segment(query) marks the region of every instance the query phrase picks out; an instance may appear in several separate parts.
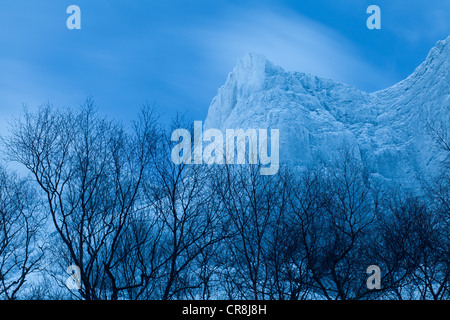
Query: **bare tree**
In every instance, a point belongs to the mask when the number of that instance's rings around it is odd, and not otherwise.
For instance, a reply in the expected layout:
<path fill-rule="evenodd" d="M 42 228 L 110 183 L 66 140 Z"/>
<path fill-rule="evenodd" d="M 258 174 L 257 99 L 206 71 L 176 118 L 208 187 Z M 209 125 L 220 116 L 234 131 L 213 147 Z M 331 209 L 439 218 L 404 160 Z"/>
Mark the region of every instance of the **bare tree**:
<path fill-rule="evenodd" d="M 134 134 L 127 134 L 120 124 L 97 117 L 92 100 L 88 100 L 77 115 L 69 111 L 55 111 L 49 106 L 42 106 L 35 115 L 25 111 L 24 120 L 17 120 L 12 129 L 12 135 L 7 145 L 11 158 L 25 165 L 31 172 L 46 196 L 48 209 L 55 228 L 67 254 L 65 263 L 74 264 L 80 268 L 82 286 L 78 292 L 85 299 L 117 299 L 120 293 L 125 291 L 131 287 L 143 285 L 143 278 L 126 283 L 115 273 L 124 258 L 118 255 L 118 249 L 134 211 L 145 169 L 150 159 L 150 153 L 155 151 L 152 138 L 156 138 L 153 115 L 148 111 L 144 111 L 141 123 L 135 126 Z"/>
<path fill-rule="evenodd" d="M 320 253 L 323 243 L 323 239 L 327 237 L 326 231 L 327 219 L 327 213 L 326 209 L 331 197 L 326 190 L 325 185 L 325 181 L 320 170 L 309 170 L 299 174 L 298 178 L 294 179 L 291 184 L 291 195 L 289 198 L 289 208 L 290 214 L 287 221 L 289 234 L 285 235 L 289 242 L 290 259 L 293 267 L 290 278 L 292 285 L 296 287 L 292 299 L 311 299 L 316 297 L 319 291 L 318 297 L 322 297 L 322 292 L 328 293 L 321 281 L 323 270 L 321 266 L 321 260 L 323 255 Z"/>
<path fill-rule="evenodd" d="M 374 220 L 373 202 L 370 196 L 370 181 L 364 174 L 363 165 L 356 159 L 349 148 L 343 148 L 341 154 L 335 165 L 320 166 L 316 169 L 303 174 L 302 178 L 293 190 L 291 199 L 292 221 L 292 232 L 297 233 L 297 241 L 292 244 L 292 258 L 298 274 L 298 287 L 307 298 L 332 299 L 360 299 L 368 292 L 365 286 L 365 270 L 371 263 L 365 247 L 371 240 L 371 226 Z"/>
<path fill-rule="evenodd" d="M 43 218 L 40 212 L 40 202 L 33 189 L 27 181 L 19 178 L 13 174 L 8 174 L 4 168 L 0 168 L 0 299 L 4 299 L 13 300 L 23 298 L 28 295 L 23 292 L 24 285 L 31 273 L 39 270 L 41 261 L 44 254 L 43 248 L 45 239 L 39 239 L 39 234 L 40 228 L 43 222 Z"/>
<path fill-rule="evenodd" d="M 444 249 L 445 243 L 443 239 L 438 216 L 425 201 L 421 197 L 409 195 L 405 192 L 390 193 L 389 198 L 385 199 L 386 206 L 377 222 L 378 234 L 375 253 L 380 264 L 384 271 L 383 278 L 383 284 L 386 298 L 403 299 L 447 299 L 449 294 L 449 268 L 448 257 L 445 253 L 448 248 Z"/>
<path fill-rule="evenodd" d="M 374 184 L 364 165 L 350 148 L 344 146 L 335 164 L 321 164 L 307 171 L 281 169 L 276 176 L 261 176 L 260 165 L 213 165 L 173 163 L 171 130 L 186 126 L 182 120 L 176 120 L 166 131 L 158 127 L 157 118 L 150 107 L 145 107 L 131 128 L 99 116 L 90 99 L 79 109 L 62 111 L 44 104 L 35 114 L 25 110 L 23 118 L 14 122 L 5 146 L 10 159 L 23 164 L 29 171 L 40 192 L 33 189 L 30 183 L 0 168 L 0 298 L 11 299 L 34 296 L 93 299 L 285 299 L 448 299 L 450 291 L 448 136 L 445 127 L 430 128 L 444 155 L 440 164 L 441 171 L 431 179 L 423 179 L 424 194 L 412 195 L 394 185 L 391 192 Z M 56 278 L 65 296 L 44 286 L 25 291 L 25 283 L 44 261 L 43 245 L 46 240 L 38 230 L 43 230 L 53 241 L 48 248 L 48 275 Z M 366 268 L 374 263 L 382 269 L 382 290 L 368 290 Z M 66 274 L 61 275 L 70 264 L 80 268 L 80 289 L 68 292 L 65 286 Z M 45 214 L 51 226 L 40 229 Z"/>
<path fill-rule="evenodd" d="M 223 263 L 221 267 L 225 291 L 228 298 L 263 299 L 274 298 L 277 293 L 281 294 L 278 286 L 282 283 L 280 271 L 276 260 L 280 258 L 277 251 L 278 241 L 282 238 L 277 223 L 281 222 L 284 214 L 286 198 L 284 193 L 283 180 L 276 176 L 260 176 L 260 165 L 226 165 L 219 179 L 217 193 L 220 197 L 226 213 L 227 223 L 230 227 L 229 232 L 230 236 L 225 242 L 223 251 Z"/>
<path fill-rule="evenodd" d="M 372 262 L 368 263 L 365 247 L 371 241 L 371 227 L 375 218 L 374 214 L 373 201 L 371 197 L 371 181 L 365 170 L 363 162 L 355 158 L 353 149 L 344 147 L 336 164 L 326 170 L 328 182 L 327 187 L 330 193 L 330 201 L 326 208 L 328 214 L 326 228 L 327 237 L 324 243 L 324 258 L 321 266 L 328 268 L 320 282 L 322 288 L 327 288 L 325 295 L 331 297 L 330 293 L 334 294 L 336 299 L 358 299 L 368 292 L 364 280 L 366 276 L 363 272 Z"/>
<path fill-rule="evenodd" d="M 159 271 L 159 281 L 155 285 L 159 287 L 159 298 L 164 300 L 179 298 L 198 298 L 205 295 L 208 290 L 210 277 L 207 266 L 211 254 L 207 253 L 226 236 L 222 229 L 220 204 L 214 193 L 213 180 L 214 167 L 205 165 L 174 164 L 171 158 L 172 141 L 170 141 L 170 134 L 166 133 L 161 140 L 160 152 L 154 154 L 153 162 L 155 170 L 151 178 L 146 181 L 145 188 L 146 200 L 156 218 L 160 232 L 159 256 L 155 265 Z M 175 120 L 173 128 L 182 128 L 182 123 Z"/>

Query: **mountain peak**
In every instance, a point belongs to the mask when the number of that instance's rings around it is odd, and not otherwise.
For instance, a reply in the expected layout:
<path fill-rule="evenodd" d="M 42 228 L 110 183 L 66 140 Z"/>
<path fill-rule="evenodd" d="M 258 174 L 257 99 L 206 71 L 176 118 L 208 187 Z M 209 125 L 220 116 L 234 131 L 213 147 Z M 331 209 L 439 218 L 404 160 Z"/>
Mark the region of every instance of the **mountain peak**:
<path fill-rule="evenodd" d="M 378 92 L 382 94 L 398 90 L 404 93 L 408 91 L 423 95 L 426 95 L 432 93 L 446 95 L 449 89 L 448 81 L 450 70 L 450 35 L 444 40 L 437 41 L 435 45 L 429 52 L 426 59 L 405 79 L 394 85 Z M 403 94 L 403 99 L 408 99 L 413 98 Z"/>
<path fill-rule="evenodd" d="M 437 41 L 436 46 L 434 47 L 442 48 L 446 47 L 446 50 L 449 50 L 450 48 L 450 34 L 446 39 Z"/>
<path fill-rule="evenodd" d="M 440 68 L 441 65 L 447 63 L 450 59 L 450 36 L 443 40 L 439 40 L 431 50 L 430 50 L 426 59 L 421 66 L 417 67 L 420 68 L 424 65 L 428 68 L 434 68 L 432 69 Z"/>
<path fill-rule="evenodd" d="M 431 49 L 425 62 L 429 61 L 430 60 L 436 60 L 437 57 L 441 61 L 450 59 L 450 36 L 445 39 L 446 40 L 441 40 L 437 41 L 436 45 Z"/>
<path fill-rule="evenodd" d="M 211 103 L 205 123 L 205 128 L 216 128 L 220 130 L 242 128 L 275 128 L 280 130 L 280 162 L 302 167 L 312 166 L 318 162 L 332 161 L 339 152 L 341 145 L 348 145 L 359 154 L 368 170 L 381 179 L 403 182 L 411 184 L 418 175 L 432 174 L 437 169 L 435 160 L 442 156 L 433 149 L 433 143 L 427 132 L 426 123 L 442 123 L 448 126 L 449 122 L 448 112 L 450 85 L 448 81 L 450 72 L 450 36 L 446 39 L 439 41 L 430 51 L 425 61 L 406 79 L 388 88 L 369 94 L 361 92 L 350 86 L 340 84 L 310 75 L 288 72 L 268 61 L 264 55 L 251 52 L 241 58 Z"/>
<path fill-rule="evenodd" d="M 249 98 L 252 94 L 263 91 L 267 88 L 267 79 L 272 76 L 286 73 L 281 67 L 276 66 L 263 55 L 255 52 L 249 52 L 238 60 L 232 72 L 229 74 L 225 83 L 218 91 L 217 95 L 213 100 L 209 109 L 207 118 L 205 122 L 205 128 L 210 127 L 220 128 L 224 122 L 228 117 L 239 101 L 244 101 Z"/>
<path fill-rule="evenodd" d="M 265 69 L 266 65 L 270 63 L 264 55 L 258 53 L 252 52 L 248 52 L 248 53 L 243 56 L 243 57 L 239 59 L 235 67 L 235 69 L 241 70 L 258 69 Z"/>
<path fill-rule="evenodd" d="M 278 72 L 283 72 L 283 68 L 276 66 L 271 62 L 263 55 L 258 53 L 253 52 L 249 52 L 237 61 L 237 63 L 233 70 L 232 75 L 233 78 L 242 78 L 246 81 L 251 80 L 261 80 L 268 75 L 272 75 Z"/>

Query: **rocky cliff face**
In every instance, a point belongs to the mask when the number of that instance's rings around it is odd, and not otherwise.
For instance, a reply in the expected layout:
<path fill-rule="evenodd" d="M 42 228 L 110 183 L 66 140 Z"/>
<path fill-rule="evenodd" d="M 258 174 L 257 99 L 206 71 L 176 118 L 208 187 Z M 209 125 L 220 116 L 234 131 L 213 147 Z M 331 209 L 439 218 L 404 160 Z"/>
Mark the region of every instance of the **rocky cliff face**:
<path fill-rule="evenodd" d="M 352 147 L 357 158 L 363 159 L 370 172 L 385 179 L 407 184 L 419 176 L 429 174 L 436 170 L 436 165 L 441 155 L 436 149 L 427 129 L 427 123 L 439 123 L 448 129 L 450 122 L 450 36 L 445 40 L 439 41 L 429 54 L 427 58 L 408 78 L 389 88 L 372 93 L 367 93 L 345 84 L 303 73 L 288 72 L 270 62 L 262 55 L 251 53 L 241 58 L 211 103 L 205 123 L 205 128 L 231 129 L 240 128 L 271 128 L 280 130 L 280 162 L 301 167 L 311 167 L 315 161 L 332 161 L 344 144 Z"/>

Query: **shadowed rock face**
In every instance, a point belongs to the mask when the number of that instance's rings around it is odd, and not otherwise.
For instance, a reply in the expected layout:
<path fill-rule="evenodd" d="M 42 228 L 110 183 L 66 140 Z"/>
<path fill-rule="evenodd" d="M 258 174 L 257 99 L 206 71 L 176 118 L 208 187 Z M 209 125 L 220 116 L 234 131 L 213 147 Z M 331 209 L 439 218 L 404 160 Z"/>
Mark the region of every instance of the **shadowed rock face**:
<path fill-rule="evenodd" d="M 427 58 L 408 78 L 387 89 L 371 93 L 361 91 L 351 86 L 303 73 L 285 71 L 280 67 L 274 65 L 262 55 L 250 53 L 240 59 L 211 103 L 205 123 L 205 128 L 217 128 L 221 130 L 239 128 L 271 128 L 280 130 L 280 162 L 301 167 L 311 167 L 315 161 L 333 161 L 343 144 L 352 146 L 357 158 L 363 159 L 367 168 L 373 175 L 389 180 L 412 185 L 418 176 L 432 174 L 442 154 L 438 153 L 427 129 L 427 123 L 439 123 L 449 128 L 450 100 L 450 36 L 445 40 L 439 41 L 429 54 Z"/>

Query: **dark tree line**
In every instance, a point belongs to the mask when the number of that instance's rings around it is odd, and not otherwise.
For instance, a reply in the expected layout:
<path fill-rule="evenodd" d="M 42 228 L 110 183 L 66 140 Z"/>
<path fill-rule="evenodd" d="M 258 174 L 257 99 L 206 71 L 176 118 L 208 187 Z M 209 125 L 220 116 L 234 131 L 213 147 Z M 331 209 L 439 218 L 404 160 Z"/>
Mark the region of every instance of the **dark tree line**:
<path fill-rule="evenodd" d="M 21 118 L 12 123 L 10 135 L 3 140 L 5 160 L 19 162 L 30 174 L 22 179 L 5 168 L 0 169 L 0 299 L 243 299 L 343 299 L 449 299 L 450 264 L 448 139 L 442 127 L 431 127 L 438 146 L 448 157 L 441 162 L 442 172 L 424 183 L 423 194 L 409 194 L 407 190 L 375 181 L 350 148 L 344 146 L 334 163 L 319 163 L 308 170 L 282 167 L 277 175 L 261 176 L 259 165 L 197 165 L 173 164 L 170 154 L 174 144 L 169 138 L 173 129 L 187 127 L 179 119 L 167 128 L 160 125 L 157 117 L 150 107 L 143 108 L 137 121 L 129 128 L 117 121 L 102 118 L 96 111 L 91 100 L 76 110 L 58 110 L 46 105 L 33 112 L 25 111 Z M 366 268 L 377 264 L 381 271 L 381 289 L 368 290 Z M 79 290 L 70 290 L 66 287 L 67 269 L 71 264 L 80 268 Z M 45 275 L 44 281 L 36 280 L 38 274 Z"/>

